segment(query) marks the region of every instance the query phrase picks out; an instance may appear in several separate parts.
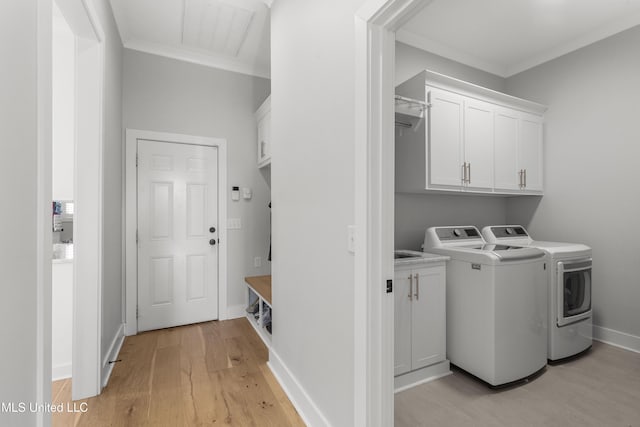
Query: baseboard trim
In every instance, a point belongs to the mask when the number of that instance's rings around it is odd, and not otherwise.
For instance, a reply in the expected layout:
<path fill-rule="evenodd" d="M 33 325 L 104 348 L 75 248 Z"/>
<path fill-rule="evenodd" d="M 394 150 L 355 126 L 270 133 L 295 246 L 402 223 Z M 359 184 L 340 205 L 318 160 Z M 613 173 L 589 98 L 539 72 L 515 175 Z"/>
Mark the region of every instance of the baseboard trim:
<path fill-rule="evenodd" d="M 595 325 L 593 325 L 593 339 L 604 343 L 637 353 L 640 353 L 640 337 L 611 329 Z"/>
<path fill-rule="evenodd" d="M 445 360 L 441 362 L 415 371 L 409 372 L 394 378 L 394 393 L 398 393 L 420 385 L 452 374 L 449 360 Z"/>
<path fill-rule="evenodd" d="M 125 325 L 121 324 L 113 339 L 108 352 L 106 356 L 102 362 L 102 375 L 101 377 L 102 381 L 101 386 L 103 389 L 107 385 L 115 363 L 109 363 L 109 361 L 116 360 L 119 353 L 123 344 L 125 335 L 124 336 Z"/>
<path fill-rule="evenodd" d="M 269 357 L 268 366 L 302 419 L 306 425 L 311 426 L 332 426 L 331 425 L 296 378 L 273 349 L 269 349 Z"/>
<path fill-rule="evenodd" d="M 242 305 L 236 305 L 227 307 L 227 319 L 220 319 L 223 320 L 227 320 L 241 318 L 246 316 L 246 306 L 241 304 Z"/>
<path fill-rule="evenodd" d="M 64 365 L 60 365 L 52 367 L 52 381 L 67 379 L 72 377 L 72 364 L 70 363 Z"/>

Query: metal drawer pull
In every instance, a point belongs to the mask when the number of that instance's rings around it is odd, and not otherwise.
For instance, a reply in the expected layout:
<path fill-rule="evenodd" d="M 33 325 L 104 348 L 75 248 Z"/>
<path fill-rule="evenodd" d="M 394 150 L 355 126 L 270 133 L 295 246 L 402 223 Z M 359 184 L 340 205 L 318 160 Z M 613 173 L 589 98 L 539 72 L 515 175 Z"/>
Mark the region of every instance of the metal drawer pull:
<path fill-rule="evenodd" d="M 411 274 L 410 273 L 409 278 L 408 276 L 410 286 L 409 287 L 409 292 L 408 296 L 411 301 L 412 299 L 412 294 L 413 282 L 413 278 Z"/>
<path fill-rule="evenodd" d="M 471 181 L 471 165 L 472 164 L 468 163 L 468 181 L 467 181 L 470 185 Z"/>
<path fill-rule="evenodd" d="M 416 285 L 416 292 L 415 294 L 416 300 L 419 300 L 419 274 L 416 273 L 415 275 Z"/>

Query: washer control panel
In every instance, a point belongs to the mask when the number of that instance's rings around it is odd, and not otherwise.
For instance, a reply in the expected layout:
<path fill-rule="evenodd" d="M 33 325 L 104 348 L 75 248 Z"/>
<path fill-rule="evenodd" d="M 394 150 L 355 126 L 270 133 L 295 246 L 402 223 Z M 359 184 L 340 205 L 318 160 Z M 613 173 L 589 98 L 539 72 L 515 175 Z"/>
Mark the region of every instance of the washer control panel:
<path fill-rule="evenodd" d="M 451 227 L 437 228 L 436 233 L 438 237 L 441 241 L 452 240 L 458 240 L 477 239 L 480 237 L 480 233 L 476 227 L 470 226 L 472 227 Z"/>
<path fill-rule="evenodd" d="M 495 226 L 490 228 L 493 234 L 496 238 L 519 237 L 530 237 L 524 228 L 525 227 L 519 226 Z"/>

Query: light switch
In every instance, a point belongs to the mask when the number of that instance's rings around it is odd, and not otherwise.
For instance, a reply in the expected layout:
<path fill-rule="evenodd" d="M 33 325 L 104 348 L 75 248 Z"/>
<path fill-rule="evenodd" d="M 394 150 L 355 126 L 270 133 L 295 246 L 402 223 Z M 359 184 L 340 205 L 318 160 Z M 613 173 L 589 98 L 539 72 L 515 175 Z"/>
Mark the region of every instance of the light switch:
<path fill-rule="evenodd" d="M 245 187 L 243 187 L 242 190 L 242 195 L 243 199 L 248 200 L 252 198 L 252 192 L 251 188 Z"/>

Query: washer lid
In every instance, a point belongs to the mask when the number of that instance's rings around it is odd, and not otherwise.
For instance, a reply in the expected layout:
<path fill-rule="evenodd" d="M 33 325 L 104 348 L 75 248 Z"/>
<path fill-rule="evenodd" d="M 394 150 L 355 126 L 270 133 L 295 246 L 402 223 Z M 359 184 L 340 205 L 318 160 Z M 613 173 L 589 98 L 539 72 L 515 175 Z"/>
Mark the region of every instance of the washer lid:
<path fill-rule="evenodd" d="M 536 248 L 499 244 L 485 244 L 481 250 L 492 252 L 503 261 L 507 261 L 531 259 L 539 258 L 545 256 L 545 252 Z"/>
<path fill-rule="evenodd" d="M 591 257 L 592 253 L 592 249 L 587 245 L 576 243 L 557 242 L 533 241 L 528 245 L 543 250 L 553 257 Z"/>

